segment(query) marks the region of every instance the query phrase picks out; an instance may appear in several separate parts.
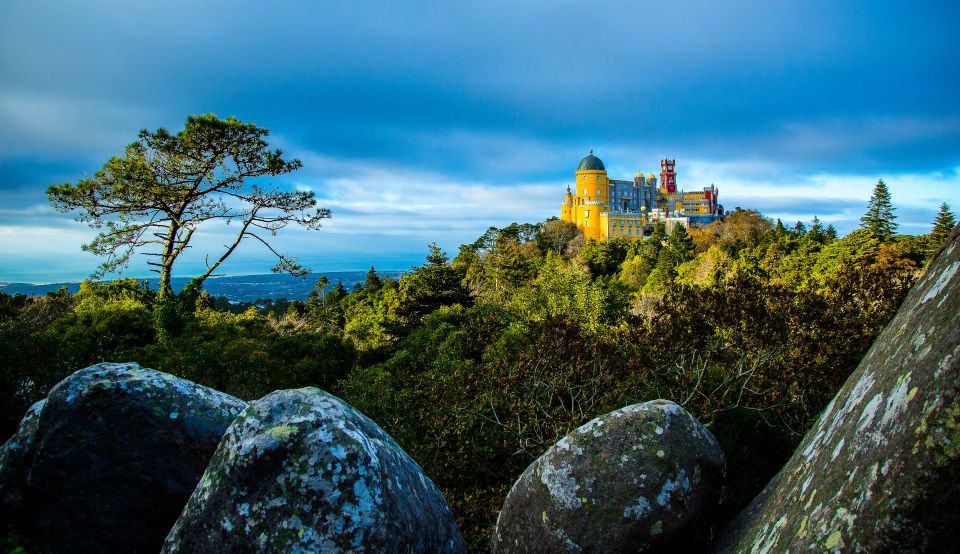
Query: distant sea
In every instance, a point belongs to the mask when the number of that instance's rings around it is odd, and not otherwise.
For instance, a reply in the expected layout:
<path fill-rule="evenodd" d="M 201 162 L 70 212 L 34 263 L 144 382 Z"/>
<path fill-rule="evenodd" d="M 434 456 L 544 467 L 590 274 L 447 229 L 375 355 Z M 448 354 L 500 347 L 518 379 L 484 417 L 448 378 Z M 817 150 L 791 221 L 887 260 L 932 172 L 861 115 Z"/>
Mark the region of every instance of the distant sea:
<path fill-rule="evenodd" d="M 224 296 L 234 302 L 251 302 L 260 298 L 299 300 L 304 300 L 323 274 L 331 283 L 327 288 L 328 293 L 340 280 L 349 293 L 356 283 L 363 284 L 366 278 L 367 271 L 313 273 L 304 278 L 298 278 L 287 275 L 272 274 L 214 277 L 207 278 L 203 289 L 213 296 Z M 79 290 L 80 282 L 64 282 L 45 284 L 15 283 L 0 283 L 0 291 L 9 294 L 43 295 L 55 291 L 64 286 L 71 292 Z M 191 278 L 175 277 L 172 284 L 175 290 L 179 291 Z M 403 273 L 399 271 L 378 271 L 378 275 L 382 278 L 390 277 L 397 278 Z M 148 279 L 153 288 L 157 286 L 157 278 Z"/>

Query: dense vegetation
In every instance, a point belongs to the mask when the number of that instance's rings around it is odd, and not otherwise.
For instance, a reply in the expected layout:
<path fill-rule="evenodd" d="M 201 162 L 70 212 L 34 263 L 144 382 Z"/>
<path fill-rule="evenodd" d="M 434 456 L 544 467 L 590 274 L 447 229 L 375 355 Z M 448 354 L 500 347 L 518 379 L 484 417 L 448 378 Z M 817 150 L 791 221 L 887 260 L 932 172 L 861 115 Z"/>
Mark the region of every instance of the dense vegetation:
<path fill-rule="evenodd" d="M 492 229 L 451 258 L 432 245 L 424 263 L 397 280 L 381 279 L 372 269 L 365 284 L 349 292 L 322 279 L 308 299 L 238 312 L 204 294 L 181 296 L 178 332 L 157 334 L 153 311 L 157 294 L 137 281 L 85 282 L 77 294 L 57 293 L 42 297 L 0 295 L 0 349 L 2 356 L 0 418 L 4 438 L 10 434 L 26 408 L 70 372 L 95 362 L 133 360 L 251 400 L 277 389 L 314 385 L 337 393 L 383 426 L 425 469 L 445 493 L 472 548 L 483 549 L 508 488 L 531 461 L 572 428 L 600 414 L 636 402 L 665 397 L 682 404 L 716 434 L 730 463 L 717 523 L 733 517 L 781 466 L 805 431 L 865 353 L 943 239 L 942 229 L 926 236 L 901 236 L 885 228 L 879 234 L 868 225 L 842 238 L 818 221 L 788 229 L 749 210 L 737 210 L 724 220 L 699 229 L 657 227 L 647 240 L 584 241 L 572 225 L 557 220 Z"/>

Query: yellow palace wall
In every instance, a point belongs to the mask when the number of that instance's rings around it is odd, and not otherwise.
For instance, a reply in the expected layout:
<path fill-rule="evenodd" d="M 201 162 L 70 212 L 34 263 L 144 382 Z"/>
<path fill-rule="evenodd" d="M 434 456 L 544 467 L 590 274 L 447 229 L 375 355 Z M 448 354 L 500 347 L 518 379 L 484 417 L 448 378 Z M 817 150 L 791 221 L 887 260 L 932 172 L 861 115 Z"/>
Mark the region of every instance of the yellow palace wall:
<path fill-rule="evenodd" d="M 603 240 L 608 238 L 623 237 L 638 238 L 642 236 L 643 217 L 638 215 L 617 215 L 614 211 L 608 214 L 605 207 L 609 205 L 609 180 L 605 170 L 577 170 L 575 190 L 569 191 L 561 207 L 561 220 L 573 222 L 581 229 L 586 239 Z"/>

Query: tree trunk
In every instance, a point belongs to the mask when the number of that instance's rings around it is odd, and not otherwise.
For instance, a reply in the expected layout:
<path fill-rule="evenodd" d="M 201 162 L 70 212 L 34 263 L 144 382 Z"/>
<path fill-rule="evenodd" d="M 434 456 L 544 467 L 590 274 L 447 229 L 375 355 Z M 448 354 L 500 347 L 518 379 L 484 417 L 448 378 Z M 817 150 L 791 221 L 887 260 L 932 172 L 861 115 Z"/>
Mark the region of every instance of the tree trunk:
<path fill-rule="evenodd" d="M 172 286 L 172 267 L 175 257 L 175 245 L 177 234 L 179 228 L 175 220 L 171 220 L 164 243 L 164 250 L 161 259 L 159 282 L 158 299 L 162 299 L 173 295 Z"/>

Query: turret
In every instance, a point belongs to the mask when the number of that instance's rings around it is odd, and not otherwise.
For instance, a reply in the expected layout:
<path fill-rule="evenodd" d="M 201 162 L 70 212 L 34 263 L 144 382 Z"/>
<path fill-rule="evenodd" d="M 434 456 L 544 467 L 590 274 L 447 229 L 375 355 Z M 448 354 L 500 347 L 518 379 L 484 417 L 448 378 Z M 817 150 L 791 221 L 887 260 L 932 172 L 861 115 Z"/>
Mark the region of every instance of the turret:
<path fill-rule="evenodd" d="M 573 207 L 573 196 L 572 196 L 569 184 L 566 189 L 566 194 L 561 206 L 561 221 L 568 221 L 572 222 L 575 221 L 572 215 Z"/>
<path fill-rule="evenodd" d="M 572 217 L 587 239 L 603 239 L 601 228 L 601 213 L 609 209 L 609 182 L 604 164 L 601 160 L 593 155 L 592 148 L 588 155 L 581 160 L 575 173 L 574 205 L 572 209 Z"/>
<path fill-rule="evenodd" d="M 676 194 L 676 184 L 675 159 L 669 159 L 665 158 L 661 160 L 661 169 L 660 186 L 668 194 Z"/>

